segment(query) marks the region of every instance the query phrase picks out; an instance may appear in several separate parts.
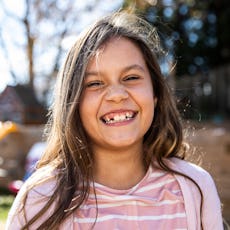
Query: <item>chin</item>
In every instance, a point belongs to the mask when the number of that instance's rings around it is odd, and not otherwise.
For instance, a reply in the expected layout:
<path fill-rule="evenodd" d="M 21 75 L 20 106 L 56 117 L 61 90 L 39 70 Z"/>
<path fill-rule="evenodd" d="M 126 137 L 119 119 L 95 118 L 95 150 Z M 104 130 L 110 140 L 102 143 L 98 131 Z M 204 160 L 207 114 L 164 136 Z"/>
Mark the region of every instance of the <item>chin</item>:
<path fill-rule="evenodd" d="M 114 148 L 120 149 L 123 148 L 127 148 L 131 147 L 135 145 L 138 145 L 143 142 L 132 140 L 134 139 L 126 139 L 124 140 L 118 139 L 116 140 L 115 140 L 107 142 L 108 144 L 109 145 L 113 147 Z"/>

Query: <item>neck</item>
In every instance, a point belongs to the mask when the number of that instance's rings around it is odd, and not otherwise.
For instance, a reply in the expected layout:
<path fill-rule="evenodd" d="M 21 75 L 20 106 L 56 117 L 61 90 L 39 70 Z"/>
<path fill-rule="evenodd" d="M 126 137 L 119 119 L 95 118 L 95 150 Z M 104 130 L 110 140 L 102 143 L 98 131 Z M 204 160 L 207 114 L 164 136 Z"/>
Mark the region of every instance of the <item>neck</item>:
<path fill-rule="evenodd" d="M 128 189 L 132 187 L 138 183 L 144 176 L 146 172 L 143 162 L 143 158 L 142 156 L 143 152 L 141 148 L 133 150 L 121 150 L 117 151 L 107 150 L 99 150 L 94 152 L 95 163 L 94 172 L 95 182 L 102 184 L 111 188 L 118 189 Z"/>

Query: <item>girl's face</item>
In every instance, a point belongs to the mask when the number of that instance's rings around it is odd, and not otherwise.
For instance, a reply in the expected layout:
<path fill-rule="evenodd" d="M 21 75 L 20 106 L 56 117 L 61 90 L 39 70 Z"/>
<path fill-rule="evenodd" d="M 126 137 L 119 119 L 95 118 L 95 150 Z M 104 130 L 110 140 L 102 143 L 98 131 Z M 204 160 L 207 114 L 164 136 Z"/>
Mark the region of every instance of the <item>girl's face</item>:
<path fill-rule="evenodd" d="M 117 150 L 132 147 L 142 149 L 143 138 L 150 126 L 152 122 L 154 114 L 154 108 L 157 100 L 154 95 L 150 74 L 141 51 L 137 45 L 127 38 L 120 37 L 109 40 L 97 53 L 88 64 L 85 77 L 84 87 L 80 103 L 80 116 L 84 127 L 92 143 L 93 151 L 102 149 L 113 150 Z"/>

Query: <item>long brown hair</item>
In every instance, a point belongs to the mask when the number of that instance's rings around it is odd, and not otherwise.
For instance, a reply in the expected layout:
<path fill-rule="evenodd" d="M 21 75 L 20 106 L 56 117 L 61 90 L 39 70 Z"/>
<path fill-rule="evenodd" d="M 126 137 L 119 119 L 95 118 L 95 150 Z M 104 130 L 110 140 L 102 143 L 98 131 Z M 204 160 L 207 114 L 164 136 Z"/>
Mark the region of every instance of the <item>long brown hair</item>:
<path fill-rule="evenodd" d="M 44 223 L 42 223 L 38 229 L 55 229 L 86 200 L 89 194 L 90 182 L 93 181 L 93 157 L 92 150 L 88 144 L 87 136 L 81 122 L 79 111 L 80 98 L 82 93 L 85 71 L 89 61 L 100 47 L 111 38 L 119 36 L 128 38 L 139 46 L 143 54 L 151 75 L 152 79 L 154 93 L 158 100 L 155 110 L 154 120 L 144 137 L 144 162 L 149 166 L 154 158 L 161 168 L 168 171 L 173 172 L 164 162 L 164 158 L 176 157 L 183 158 L 185 151 L 185 146 L 183 142 L 183 138 L 182 127 L 180 121 L 180 117 L 173 99 L 172 94 L 164 78 L 161 73 L 158 61 L 158 57 L 162 52 L 156 29 L 137 16 L 122 12 L 119 12 L 101 19 L 87 30 L 81 34 L 69 52 L 63 67 L 59 73 L 54 98 L 54 102 L 50 110 L 50 118 L 47 125 L 48 147 L 38 166 L 40 168 L 50 165 L 55 171 L 55 176 L 56 186 L 43 209 L 38 212 L 37 215 L 27 222 L 23 229 L 26 229 L 42 216 L 44 212 L 48 210 L 54 202 L 56 206 L 53 212 Z M 36 186 L 35 182 L 32 187 Z"/>

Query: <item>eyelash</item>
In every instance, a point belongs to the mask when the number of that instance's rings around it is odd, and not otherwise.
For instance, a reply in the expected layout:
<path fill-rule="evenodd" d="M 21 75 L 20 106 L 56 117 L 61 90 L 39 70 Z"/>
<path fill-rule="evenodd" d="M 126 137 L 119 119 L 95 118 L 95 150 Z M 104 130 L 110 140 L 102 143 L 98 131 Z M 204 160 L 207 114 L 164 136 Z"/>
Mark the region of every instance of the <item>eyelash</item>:
<path fill-rule="evenodd" d="M 140 77 L 136 75 L 131 75 L 126 77 L 125 76 L 124 81 L 136 80 L 140 79 Z"/>
<path fill-rule="evenodd" d="M 102 86 L 103 84 L 103 82 L 99 81 L 94 81 L 86 83 L 86 88 L 90 88 Z"/>
<path fill-rule="evenodd" d="M 102 87 L 104 85 L 103 81 L 94 81 L 86 83 L 85 87 L 88 88 L 95 88 Z M 126 77 L 122 80 L 126 82 L 127 81 L 134 81 L 140 79 L 140 77 L 136 75 L 130 75 Z"/>

